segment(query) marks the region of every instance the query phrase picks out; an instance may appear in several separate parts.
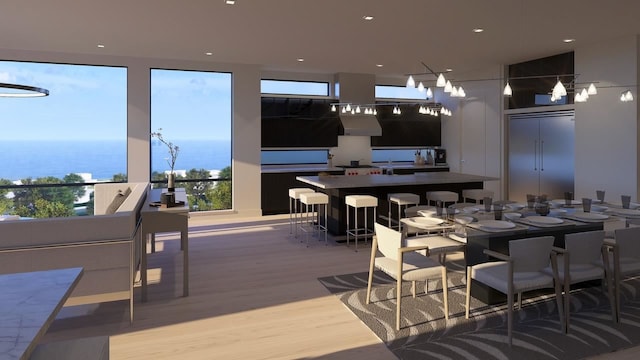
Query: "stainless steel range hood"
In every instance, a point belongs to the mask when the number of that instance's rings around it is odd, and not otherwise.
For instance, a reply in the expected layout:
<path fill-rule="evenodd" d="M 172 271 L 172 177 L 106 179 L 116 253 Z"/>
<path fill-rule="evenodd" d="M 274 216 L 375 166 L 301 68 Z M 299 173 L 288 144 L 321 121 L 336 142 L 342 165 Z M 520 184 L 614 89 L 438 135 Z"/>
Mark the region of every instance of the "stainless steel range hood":
<path fill-rule="evenodd" d="M 349 114 L 340 114 L 340 118 L 344 131 L 343 135 L 348 136 L 382 136 L 382 129 L 375 115 Z"/>

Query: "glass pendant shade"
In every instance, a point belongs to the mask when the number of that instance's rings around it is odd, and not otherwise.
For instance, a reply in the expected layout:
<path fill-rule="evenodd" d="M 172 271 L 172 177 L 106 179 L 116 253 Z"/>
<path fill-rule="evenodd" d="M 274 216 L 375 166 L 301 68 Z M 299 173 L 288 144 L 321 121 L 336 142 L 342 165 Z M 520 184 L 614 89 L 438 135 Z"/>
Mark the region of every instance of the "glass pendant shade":
<path fill-rule="evenodd" d="M 512 89 L 509 83 L 510 82 L 507 82 L 504 88 L 503 93 L 504 96 L 512 96 Z"/>
<path fill-rule="evenodd" d="M 580 97 L 586 101 L 589 97 L 588 90 L 583 88 L 583 89 L 580 93 Z"/>
<path fill-rule="evenodd" d="M 439 87 L 445 87 L 447 82 L 445 78 L 442 73 L 440 73 L 437 79 L 436 86 Z"/>
<path fill-rule="evenodd" d="M 433 93 L 431 89 L 429 88 L 427 88 L 426 91 L 426 97 L 429 99 L 433 97 Z"/>
<path fill-rule="evenodd" d="M 458 92 L 458 97 L 464 98 L 465 96 L 466 98 L 466 93 L 461 85 L 460 87 L 459 85 Z"/>
<path fill-rule="evenodd" d="M 627 90 L 625 94 L 625 101 L 633 101 L 634 99 L 632 94 L 630 90 Z"/>
<path fill-rule="evenodd" d="M 421 82 L 420 81 L 417 88 L 419 92 L 423 92 L 425 89 L 424 84 Z"/>
<path fill-rule="evenodd" d="M 406 86 L 406 87 L 411 88 L 415 88 L 416 85 L 415 82 L 414 78 L 410 75 L 407 81 Z"/>
<path fill-rule="evenodd" d="M 350 105 L 351 104 L 347 104 L 346 106 L 346 110 L 347 112 L 351 112 L 352 110 L 352 109 Z"/>
<path fill-rule="evenodd" d="M 450 93 L 452 89 L 452 85 L 450 81 L 447 80 L 445 85 L 444 88 L 444 92 L 449 93 Z"/>
<path fill-rule="evenodd" d="M 450 96 L 453 97 L 457 97 L 459 96 L 457 87 L 453 86 L 451 90 Z"/>
<path fill-rule="evenodd" d="M 334 112 L 336 112 L 336 106 L 334 105 L 331 106 L 331 111 Z"/>
<path fill-rule="evenodd" d="M 596 95 L 597 93 L 597 89 L 593 83 L 592 82 L 589 86 L 587 91 L 588 95 Z"/>
<path fill-rule="evenodd" d="M 361 109 L 359 105 L 358 105 L 355 110 L 356 113 L 361 113 Z"/>

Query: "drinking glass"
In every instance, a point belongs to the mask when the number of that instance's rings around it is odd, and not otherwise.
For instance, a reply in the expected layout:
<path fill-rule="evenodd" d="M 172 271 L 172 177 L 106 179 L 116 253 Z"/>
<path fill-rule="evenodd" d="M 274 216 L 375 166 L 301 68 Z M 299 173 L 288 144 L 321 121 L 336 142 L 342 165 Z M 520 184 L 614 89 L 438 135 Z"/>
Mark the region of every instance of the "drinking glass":
<path fill-rule="evenodd" d="M 564 192 L 564 194 L 565 206 L 568 207 L 572 205 L 573 195 L 573 193 L 571 192 Z"/>
<path fill-rule="evenodd" d="M 489 212 L 491 211 L 492 203 L 492 198 L 490 197 L 484 197 L 483 199 L 484 209 L 485 207 L 485 212 Z"/>
<path fill-rule="evenodd" d="M 621 195 L 621 197 L 622 207 L 625 209 L 629 209 L 630 205 L 630 199 L 631 197 L 627 195 Z"/>
<path fill-rule="evenodd" d="M 454 206 L 450 206 L 446 208 L 447 220 L 449 221 L 453 221 L 455 213 L 456 208 Z"/>
<path fill-rule="evenodd" d="M 536 204 L 536 208 L 535 209 L 536 213 L 542 216 L 544 216 L 548 215 L 550 211 L 548 202 L 547 204 L 545 201 L 544 203 L 540 203 Z"/>
<path fill-rule="evenodd" d="M 443 213 L 443 202 L 439 200 L 437 201 L 436 202 L 436 214 L 438 217 L 442 217 Z"/>
<path fill-rule="evenodd" d="M 592 199 L 590 198 L 582 198 L 583 211 L 586 213 L 590 212 L 591 208 Z"/>
<path fill-rule="evenodd" d="M 596 196 L 598 200 L 602 203 L 604 203 L 605 190 L 596 190 Z"/>
<path fill-rule="evenodd" d="M 534 209 L 534 205 L 536 201 L 536 195 L 532 194 L 528 194 L 526 195 L 527 199 L 527 207 L 530 209 Z"/>
<path fill-rule="evenodd" d="M 501 205 L 495 204 L 494 206 L 493 204 L 494 218 L 496 220 L 502 220 L 503 208 Z"/>

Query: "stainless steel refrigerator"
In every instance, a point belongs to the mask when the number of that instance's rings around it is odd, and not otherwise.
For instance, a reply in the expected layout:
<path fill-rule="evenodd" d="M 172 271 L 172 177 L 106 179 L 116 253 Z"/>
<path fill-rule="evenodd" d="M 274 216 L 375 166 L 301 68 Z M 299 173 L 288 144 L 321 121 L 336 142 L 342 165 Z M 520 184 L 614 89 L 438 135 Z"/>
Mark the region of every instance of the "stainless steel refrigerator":
<path fill-rule="evenodd" d="M 575 128 L 574 124 L 575 112 L 571 111 L 564 111 L 518 114 L 510 115 L 509 120 L 508 160 L 509 186 L 509 200 L 526 201 L 526 194 L 547 194 L 550 199 L 563 198 L 564 192 L 574 190 L 574 176 Z"/>

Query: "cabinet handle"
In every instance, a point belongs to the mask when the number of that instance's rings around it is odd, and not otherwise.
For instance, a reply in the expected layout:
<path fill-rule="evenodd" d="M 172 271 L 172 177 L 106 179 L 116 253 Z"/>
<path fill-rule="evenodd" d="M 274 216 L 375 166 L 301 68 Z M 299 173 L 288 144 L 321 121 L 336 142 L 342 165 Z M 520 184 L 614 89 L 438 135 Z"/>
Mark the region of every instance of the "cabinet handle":
<path fill-rule="evenodd" d="M 534 140 L 534 171 L 537 171 L 537 140 Z"/>
<path fill-rule="evenodd" d="M 541 171 L 544 171 L 544 141 L 541 141 L 541 151 L 540 156 L 541 154 Z"/>

